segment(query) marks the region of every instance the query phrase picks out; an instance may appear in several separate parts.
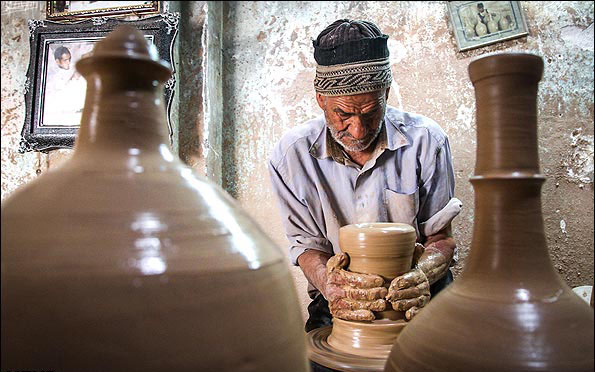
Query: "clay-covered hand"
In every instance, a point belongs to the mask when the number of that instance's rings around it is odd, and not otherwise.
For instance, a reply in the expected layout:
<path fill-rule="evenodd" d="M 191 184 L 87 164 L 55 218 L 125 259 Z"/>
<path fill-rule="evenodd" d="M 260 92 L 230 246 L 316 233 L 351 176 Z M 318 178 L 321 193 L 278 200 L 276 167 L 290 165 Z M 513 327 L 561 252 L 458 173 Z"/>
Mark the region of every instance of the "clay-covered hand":
<path fill-rule="evenodd" d="M 430 284 L 432 284 L 442 277 L 448 269 L 453 256 L 447 257 L 443 251 L 436 248 L 436 244 L 440 244 L 443 242 L 431 243 L 426 247 L 417 264 L 417 267 L 421 269 L 427 277 Z"/>
<path fill-rule="evenodd" d="M 323 294 L 329 303 L 331 314 L 335 317 L 346 320 L 369 321 L 376 319 L 372 311 L 382 311 L 386 309 L 386 302 L 384 298 L 387 294 L 387 289 L 383 287 L 384 279 L 377 275 L 370 274 L 356 273 L 345 270 L 349 262 L 349 256 L 345 253 L 340 253 L 330 258 L 326 264 L 327 274 L 327 280 Z"/>
<path fill-rule="evenodd" d="M 407 320 L 411 319 L 418 313 L 420 309 L 428 303 L 430 298 L 429 282 L 424 272 L 420 268 L 415 268 L 410 271 L 394 279 L 391 283 L 386 298 L 391 304 L 394 310 L 399 311 L 405 311 L 405 316 Z"/>
<path fill-rule="evenodd" d="M 391 304 L 394 310 L 399 311 L 405 311 L 405 316 L 407 320 L 411 320 L 430 300 L 430 285 L 443 276 L 450 264 L 450 259 L 437 249 L 431 244 L 425 248 L 420 244 L 416 242 L 416 250 L 414 256 L 414 268 L 410 271 L 402 275 L 395 278 L 391 283 L 386 298 Z"/>

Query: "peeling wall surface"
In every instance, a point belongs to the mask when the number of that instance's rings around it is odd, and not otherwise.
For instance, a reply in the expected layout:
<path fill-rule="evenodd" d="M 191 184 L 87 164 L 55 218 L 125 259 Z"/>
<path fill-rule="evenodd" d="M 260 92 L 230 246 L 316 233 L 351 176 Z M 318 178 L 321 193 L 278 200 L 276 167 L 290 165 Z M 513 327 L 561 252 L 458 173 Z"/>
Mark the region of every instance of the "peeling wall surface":
<path fill-rule="evenodd" d="M 13 1 L 1 3 L 1 135 L 1 192 L 2 200 L 20 186 L 47 170 L 49 157 L 45 154 L 28 152 L 24 154 L 18 154 L 18 149 L 25 117 L 25 106 L 24 99 L 26 74 L 29 62 L 29 32 L 27 19 L 39 19 L 44 16 L 45 8 L 44 2 L 39 1 L 33 2 Z"/>
<path fill-rule="evenodd" d="M 267 162 L 273 148 L 284 132 L 322 113 L 316 104 L 313 86 L 315 66 L 311 41 L 329 24 L 339 18 L 366 19 L 374 22 L 388 35 L 394 81 L 388 103 L 403 110 L 419 113 L 436 120 L 449 135 L 456 177 L 456 196 L 464 202 L 464 208 L 453 224 L 460 260 L 453 270 L 458 275 L 469 252 L 472 234 L 474 194 L 469 179 L 474 173 L 476 144 L 474 91 L 467 72 L 468 65 L 475 57 L 494 52 L 527 52 L 539 55 L 544 59 L 545 69 L 538 100 L 539 148 L 542 171 L 547 178 L 543 191 L 543 210 L 547 241 L 554 266 L 570 286 L 593 285 L 593 207 L 594 63 L 593 30 L 594 2 L 521 2 L 529 29 L 529 36 L 459 53 L 449 25 L 447 2 L 227 2 L 219 6 L 213 2 L 196 1 L 180 4 L 181 20 L 176 54 L 178 81 L 176 99 L 179 121 L 175 138 L 180 157 L 198 172 L 217 179 L 284 251 L 287 243 L 268 176 Z M 29 35 L 27 19 L 44 19 L 45 2 L 2 1 L 2 150 L 2 200 L 22 185 L 69 158 L 71 150 L 52 151 L 48 154 L 17 152 L 25 111 L 23 89 L 29 58 Z M 293 267 L 294 278 L 305 311 L 307 302 L 306 282 L 299 268 Z M 220 44 L 222 55 L 216 53 Z"/>

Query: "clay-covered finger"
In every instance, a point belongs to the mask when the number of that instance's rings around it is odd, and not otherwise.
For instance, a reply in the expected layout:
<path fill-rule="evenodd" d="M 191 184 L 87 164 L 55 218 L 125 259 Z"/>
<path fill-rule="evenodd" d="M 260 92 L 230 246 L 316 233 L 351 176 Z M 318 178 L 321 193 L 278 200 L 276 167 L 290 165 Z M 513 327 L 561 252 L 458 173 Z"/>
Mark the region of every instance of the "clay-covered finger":
<path fill-rule="evenodd" d="M 427 274 L 427 278 L 430 280 L 438 279 L 447 269 L 449 264 L 445 263 L 441 265 L 430 270 Z"/>
<path fill-rule="evenodd" d="M 391 303 L 394 310 L 399 311 L 406 311 L 413 307 L 418 307 L 420 308 L 426 305 L 429 300 L 430 296 L 423 295 L 418 297 L 414 299 L 410 299 L 398 300 Z"/>
<path fill-rule="evenodd" d="M 423 258 L 418 264 L 418 268 L 427 273 L 431 270 L 446 263 L 447 265 L 450 261 L 439 251 L 434 248 L 428 247 L 425 252 Z"/>
<path fill-rule="evenodd" d="M 375 319 L 374 314 L 369 310 L 347 310 L 342 309 L 331 312 L 334 317 L 339 318 L 344 320 L 359 321 L 371 321 Z"/>
<path fill-rule="evenodd" d="M 344 270 L 336 270 L 329 273 L 327 279 L 331 283 L 339 285 L 348 285 L 352 287 L 359 288 L 370 288 L 381 287 L 384 283 L 384 279 L 378 275 L 370 274 L 355 273 Z"/>
<path fill-rule="evenodd" d="M 389 290 L 387 294 L 386 299 L 390 301 L 405 299 L 413 299 L 423 295 L 430 295 L 429 286 L 429 282 L 425 281 L 416 286 L 408 288 L 402 289 L 395 289 Z"/>
<path fill-rule="evenodd" d="M 399 300 L 392 302 L 391 301 L 392 307 L 393 309 L 397 311 L 405 311 L 409 309 L 410 308 L 415 306 L 417 302 L 416 299 L 402 299 L 404 300 Z"/>
<path fill-rule="evenodd" d="M 380 299 L 372 301 L 356 300 L 352 300 L 347 298 L 343 298 L 337 300 L 331 304 L 331 307 L 335 309 L 356 310 L 384 311 L 386 308 L 386 302 L 384 299 Z"/>
<path fill-rule="evenodd" d="M 387 288 L 383 287 L 379 287 L 366 289 L 356 288 L 350 288 L 348 287 L 344 289 L 347 298 L 355 300 L 371 300 L 382 299 L 386 297 L 388 292 Z"/>
<path fill-rule="evenodd" d="M 425 247 L 420 243 L 416 243 L 415 246 L 412 263 L 414 267 L 416 265 L 420 258 L 423 254 L 425 250 Z"/>
<path fill-rule="evenodd" d="M 413 270 L 406 273 L 394 279 L 393 280 L 389 288 L 389 292 L 392 290 L 402 289 L 412 287 L 417 285 L 428 280 L 422 270 Z"/>
<path fill-rule="evenodd" d="M 349 258 L 347 254 L 345 253 L 340 253 L 333 256 L 328 260 L 326 264 L 327 274 L 333 271 L 347 267 L 347 266 L 349 262 Z"/>
<path fill-rule="evenodd" d="M 413 306 L 415 307 L 412 307 L 406 311 L 405 316 L 407 321 L 411 320 L 415 316 L 421 311 L 421 309 L 417 307 Z"/>

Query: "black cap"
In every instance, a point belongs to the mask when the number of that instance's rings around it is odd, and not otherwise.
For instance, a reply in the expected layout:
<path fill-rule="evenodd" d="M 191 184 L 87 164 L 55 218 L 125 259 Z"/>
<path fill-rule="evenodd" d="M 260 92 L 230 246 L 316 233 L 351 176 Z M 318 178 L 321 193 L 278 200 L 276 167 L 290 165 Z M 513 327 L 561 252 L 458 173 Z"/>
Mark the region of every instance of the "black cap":
<path fill-rule="evenodd" d="M 325 66 L 374 60 L 388 58 L 389 52 L 387 45 L 388 35 L 383 34 L 376 25 L 370 22 L 345 19 L 341 19 L 334 22 L 319 34 L 316 40 L 313 41 L 314 50 L 314 58 L 319 65 Z"/>

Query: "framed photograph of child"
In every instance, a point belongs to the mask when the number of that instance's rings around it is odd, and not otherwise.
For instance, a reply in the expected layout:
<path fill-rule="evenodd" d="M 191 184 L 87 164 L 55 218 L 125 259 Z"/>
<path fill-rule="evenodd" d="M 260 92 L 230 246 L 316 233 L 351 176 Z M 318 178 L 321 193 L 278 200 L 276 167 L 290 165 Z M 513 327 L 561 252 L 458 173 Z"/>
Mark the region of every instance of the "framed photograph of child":
<path fill-rule="evenodd" d="M 129 21 L 111 18 L 95 18 L 74 23 L 61 23 L 43 20 L 29 20 L 31 54 L 25 86 L 25 122 L 21 133 L 20 152 L 31 151 L 46 151 L 58 148 L 72 148 L 79 128 L 86 95 L 86 81 L 76 69 L 76 63 L 81 59 L 91 54 L 96 43 L 105 37 L 120 24 L 129 24 L 140 30 L 145 36 L 148 42 L 155 45 L 162 59 L 173 65 L 173 47 L 178 28 L 179 13 L 165 13 L 160 15 L 133 21 Z M 171 135 L 171 126 L 169 117 L 175 82 L 173 74 L 164 91 L 168 127 Z"/>

